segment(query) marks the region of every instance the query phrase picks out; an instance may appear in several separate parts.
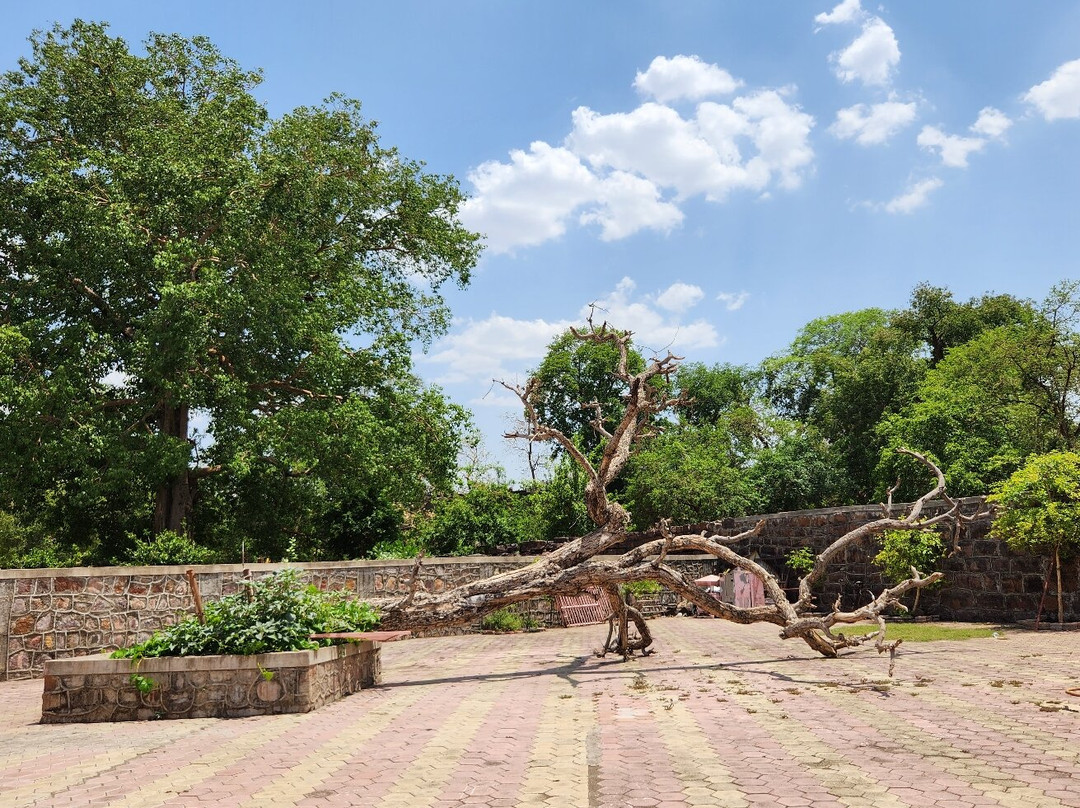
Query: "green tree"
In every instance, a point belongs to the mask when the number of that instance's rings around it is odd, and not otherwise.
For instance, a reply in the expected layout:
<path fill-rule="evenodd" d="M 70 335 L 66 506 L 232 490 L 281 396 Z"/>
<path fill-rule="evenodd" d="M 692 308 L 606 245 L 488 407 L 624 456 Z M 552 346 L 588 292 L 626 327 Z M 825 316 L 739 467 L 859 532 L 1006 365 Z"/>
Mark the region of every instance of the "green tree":
<path fill-rule="evenodd" d="M 1057 603 L 1059 624 L 1064 622 L 1061 570 L 1061 558 L 1080 550 L 1080 454 L 1072 452 L 1053 452 L 1031 457 L 1024 465 L 998 486 L 987 500 L 1002 507 L 991 528 L 991 536 L 1006 540 L 1010 547 L 1021 551 L 1050 553 L 1057 573 Z"/>
<path fill-rule="evenodd" d="M 887 446 L 916 445 L 928 450 L 940 463 L 949 480 L 951 490 L 960 495 L 982 494 L 1017 470 L 1029 455 L 1080 447 L 1080 283 L 1063 283 L 1055 287 L 1042 305 L 1014 323 L 985 329 L 963 344 L 953 347 L 922 381 L 915 397 L 902 411 L 888 415 L 877 429 Z M 899 470 L 890 452 L 883 454 L 878 477 L 889 480 Z"/>
<path fill-rule="evenodd" d="M 727 430 L 721 426 L 673 429 L 647 441 L 633 454 L 627 466 L 625 487 L 619 498 L 628 506 L 638 529 L 646 529 L 666 517 L 681 525 L 713 520 L 725 516 L 741 515 L 756 509 L 758 500 L 745 472 L 731 453 L 732 439 Z"/>
<path fill-rule="evenodd" d="M 891 313 L 878 309 L 868 309 L 813 320 L 802 329 L 786 353 L 770 358 L 763 363 L 768 397 L 780 415 L 803 423 L 828 442 L 833 459 L 843 471 L 844 490 L 836 492 L 839 499 L 851 502 L 868 500 L 875 492 L 874 474 L 883 444 L 874 429 L 884 415 L 898 410 L 910 400 L 926 366 L 917 356 L 918 342 L 908 334 L 890 326 Z"/>
<path fill-rule="evenodd" d="M 925 576 L 936 571 L 945 555 L 947 548 L 947 541 L 940 531 L 896 530 L 884 532 L 881 549 L 875 557 L 874 562 L 881 567 L 888 583 L 894 585 L 912 577 L 912 568 L 916 569 L 921 575 Z M 911 612 L 917 611 L 922 589 L 917 587 Z"/>
<path fill-rule="evenodd" d="M 541 363 L 530 375 L 539 382 L 533 405 L 542 423 L 560 430 L 566 436 L 577 439 L 586 452 L 591 452 L 603 443 L 603 438 L 590 424 L 596 417 L 596 409 L 585 406 L 594 402 L 599 404 L 605 428 L 612 429 L 622 411 L 622 397 L 626 394 L 625 384 L 612 373 L 619 360 L 618 348 L 613 343 L 581 341 L 568 330 L 551 342 Z M 631 348 L 628 354 L 628 371 L 633 374 L 641 371 L 646 364 L 640 354 Z"/>
<path fill-rule="evenodd" d="M 243 70 L 205 39 L 152 34 L 140 56 L 98 24 L 78 22 L 32 36 L 33 55 L 0 79 L 0 300 L 4 328 L 17 330 L 23 347 L 8 382 L 10 404 L 0 410 L 0 483 L 27 513 L 41 514 L 46 527 L 86 546 L 99 537 L 108 556 L 132 533 L 201 531 L 200 509 L 217 516 L 247 512 L 255 499 L 271 510 L 274 531 L 285 529 L 300 500 L 309 513 L 332 488 L 345 487 L 333 507 L 386 498 L 344 478 L 405 476 L 427 462 L 398 463 L 410 441 L 421 440 L 420 456 L 453 454 L 456 431 L 445 429 L 462 414 L 445 404 L 424 415 L 438 393 L 422 390 L 409 373 L 410 350 L 443 330 L 448 317 L 438 288 L 447 282 L 465 283 L 478 254 L 478 238 L 457 223 L 461 194 L 452 178 L 434 175 L 379 143 L 373 124 L 362 118 L 358 103 L 339 97 L 271 119 L 252 93 L 260 75 Z M 421 473 L 425 486 L 450 483 L 445 467 Z M 193 444 L 194 420 L 208 423 L 213 443 Z M 389 458 L 380 457 L 380 441 L 388 432 L 397 443 Z M 399 506 L 417 492 L 394 489 L 388 498 Z M 376 470 L 358 465 L 375 458 Z"/>
<path fill-rule="evenodd" d="M 433 516 L 421 530 L 421 542 L 432 555 L 463 555 L 491 551 L 499 544 L 517 544 L 522 538 L 522 527 L 521 519 L 525 495 L 512 491 L 504 484 L 477 483 L 464 492 L 448 496 L 436 502 Z"/>
<path fill-rule="evenodd" d="M 1034 309 L 1030 302 L 1007 295 L 995 295 L 987 294 L 964 303 L 956 303 L 950 290 L 923 282 L 917 285 L 912 293 L 908 309 L 898 313 L 892 319 L 892 326 L 906 332 L 926 347 L 930 368 L 942 361 L 949 350 L 967 342 L 989 329 L 1011 325 L 1028 325 L 1034 320 Z"/>
<path fill-rule="evenodd" d="M 813 429 L 792 421 L 782 426 L 779 439 L 760 450 L 747 470 L 749 481 L 755 492 L 762 512 L 776 512 L 844 505 L 843 492 L 851 490 L 852 486 L 841 459 L 835 456 L 834 448 Z"/>

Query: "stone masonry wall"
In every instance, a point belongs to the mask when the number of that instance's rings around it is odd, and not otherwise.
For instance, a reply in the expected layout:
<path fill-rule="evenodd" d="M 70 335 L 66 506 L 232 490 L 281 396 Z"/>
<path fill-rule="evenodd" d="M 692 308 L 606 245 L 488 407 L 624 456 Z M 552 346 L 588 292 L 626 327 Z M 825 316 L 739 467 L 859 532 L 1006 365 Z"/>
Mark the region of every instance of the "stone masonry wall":
<path fill-rule="evenodd" d="M 184 567 L 91 568 L 60 570 L 0 570 L 0 680 L 40 676 L 46 659 L 82 656 L 138 642 L 193 609 Z M 1041 596 L 1047 559 L 1010 551 L 1003 543 L 987 538 L 988 520 L 969 526 L 960 553 L 944 562 L 945 584 L 924 594 L 920 608 L 946 619 L 1008 622 L 1034 616 Z M 748 542 L 747 552 L 755 553 L 789 587 L 798 583 L 783 561 L 790 551 L 809 546 L 815 553 L 849 530 L 881 516 L 879 506 L 858 506 L 725 519 L 725 531 L 745 530 L 764 518 L 764 530 Z M 370 597 L 408 591 L 412 560 L 293 564 L 303 570 L 305 578 L 324 589 L 339 589 Z M 836 563 L 817 595 L 821 606 L 831 606 L 838 595 L 845 609 L 864 602 L 885 585 L 872 560 L 877 547 L 849 549 Z M 421 570 L 421 582 L 435 594 L 460 584 L 531 563 L 532 557 L 464 557 L 427 560 Z M 246 569 L 239 565 L 195 566 L 200 593 L 208 601 L 237 591 Z M 1063 563 L 1063 590 L 1068 620 L 1080 616 L 1080 558 Z M 561 624 L 552 601 L 540 598 L 519 606 L 519 611 L 545 626 Z M 722 570 L 710 556 L 668 558 L 694 577 Z M 285 565 L 250 565 L 250 574 L 262 576 Z M 1046 608 L 1054 609 L 1055 586 L 1052 582 Z M 969 512 L 978 506 L 973 499 L 963 504 Z M 930 504 L 929 512 L 945 506 Z"/>
<path fill-rule="evenodd" d="M 45 661 L 90 655 L 143 641 L 155 631 L 193 611 L 193 601 L 185 574 L 187 566 L 133 567 L 76 568 L 61 570 L 0 570 L 0 681 L 42 676 Z M 291 566 L 302 570 L 304 579 L 325 590 L 344 590 L 365 598 L 408 592 L 413 564 L 412 560 L 280 564 L 193 566 L 202 599 L 211 601 L 236 592 L 248 572 L 255 578 Z M 532 562 L 532 557 L 466 557 L 427 560 L 421 568 L 420 581 L 429 591 L 435 593 Z M 562 625 L 552 600 L 539 598 L 518 605 L 517 611 L 544 626 Z M 673 560 L 685 564 L 692 575 L 711 568 L 711 561 L 698 559 Z M 462 632 L 479 629 L 478 625 L 464 628 Z"/>

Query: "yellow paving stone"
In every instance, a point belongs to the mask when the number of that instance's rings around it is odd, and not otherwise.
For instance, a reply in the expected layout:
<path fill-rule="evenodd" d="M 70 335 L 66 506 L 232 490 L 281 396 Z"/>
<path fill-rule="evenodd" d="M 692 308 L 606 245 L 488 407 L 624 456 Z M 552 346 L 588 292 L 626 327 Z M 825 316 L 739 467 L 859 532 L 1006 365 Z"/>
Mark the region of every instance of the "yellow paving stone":
<path fill-rule="evenodd" d="M 245 734 L 232 738 L 191 762 L 170 771 L 168 775 L 144 784 L 137 789 L 109 803 L 109 808 L 152 808 L 159 805 L 235 763 L 257 749 L 274 741 L 281 736 L 289 734 L 305 716 L 291 715 L 282 717 L 271 726 L 252 726 Z"/>
<path fill-rule="evenodd" d="M 552 680 L 552 686 L 539 707 L 539 721 L 531 749 L 527 772 L 518 793 L 523 796 L 547 794 L 565 799 L 565 805 L 584 806 L 589 805 L 588 788 L 588 762 L 586 756 L 587 739 L 595 724 L 594 708 L 590 700 L 575 695 L 572 685 L 565 679 L 560 678 Z"/>
<path fill-rule="evenodd" d="M 760 693 L 748 688 L 744 675 L 731 671 L 724 671 L 730 681 L 723 685 L 726 698 L 753 712 L 749 714 L 793 760 L 807 766 L 816 779 L 838 800 L 851 808 L 863 808 L 873 803 L 884 808 L 907 808 L 906 803 L 888 793 L 888 789 L 863 769 L 846 759 L 840 751 L 823 741 L 813 732 L 798 721 L 779 719 L 786 711 Z M 683 651 L 688 656 L 694 658 L 697 664 L 707 664 L 707 658 L 694 651 Z"/>
<path fill-rule="evenodd" d="M 1042 808 L 1056 808 L 1064 805 L 1060 801 L 1033 788 L 986 761 L 956 748 L 952 742 L 913 726 L 905 717 L 880 708 L 861 700 L 857 706 L 860 718 L 872 725 L 898 745 L 920 755 L 934 766 L 1007 806 L 1038 805 Z M 841 695 L 825 690 L 817 695 L 841 709 L 850 710 L 852 705 Z M 1012 799 L 1014 794 L 1023 794 L 1025 802 Z M 988 781 L 994 784 L 987 788 Z"/>
<path fill-rule="evenodd" d="M 68 789 L 94 777 L 101 772 L 122 764 L 149 750 L 138 748 L 129 748 L 109 751 L 87 759 L 78 764 L 59 771 L 51 772 L 42 778 L 18 787 L 2 789 L 3 805 L 7 808 L 18 808 L 31 805 L 40 800 Z"/>
<path fill-rule="evenodd" d="M 394 690 L 391 696 L 376 708 L 365 712 L 363 720 L 353 723 L 305 756 L 291 764 L 287 771 L 266 783 L 264 787 L 239 804 L 235 808 L 258 808 L 272 799 L 283 805 L 294 805 L 344 767 L 356 754 L 363 744 L 372 739 L 424 697 L 424 687 L 413 687 Z M 477 656 L 475 651 L 467 655 L 460 655 L 456 661 L 457 665 L 465 665 Z"/>
<path fill-rule="evenodd" d="M 647 694 L 650 710 L 654 715 L 657 732 L 672 761 L 673 772 L 685 784 L 710 784 L 703 791 L 718 804 L 733 808 L 745 808 L 750 804 L 735 784 L 734 775 L 715 753 L 712 743 L 694 716 L 682 701 L 675 701 L 654 690 L 649 690 Z M 689 798 L 700 793 L 691 785 L 682 791 Z"/>

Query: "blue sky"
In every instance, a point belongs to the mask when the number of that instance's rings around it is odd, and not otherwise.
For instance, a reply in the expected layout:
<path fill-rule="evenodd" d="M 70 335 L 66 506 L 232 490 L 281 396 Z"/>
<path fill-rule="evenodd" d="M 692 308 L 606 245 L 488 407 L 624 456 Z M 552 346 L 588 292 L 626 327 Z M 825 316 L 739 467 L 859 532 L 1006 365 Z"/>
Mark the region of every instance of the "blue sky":
<path fill-rule="evenodd" d="M 645 349 L 672 349 L 693 361 L 753 363 L 781 349 L 813 317 L 872 306 L 901 307 L 920 280 L 947 286 L 962 300 L 989 290 L 1041 299 L 1055 282 L 1080 274 L 1080 2 L 1021 0 L 863 3 L 762 0 L 751 2 L 506 2 L 280 3 L 2 2 L 0 68 L 14 67 L 31 30 L 80 17 L 111 22 L 113 32 L 139 44 L 150 30 L 208 35 L 227 55 L 266 74 L 257 93 L 275 115 L 338 91 L 361 100 L 388 145 L 458 179 L 472 198 L 463 216 L 490 244 L 468 289 L 447 294 L 456 319 L 450 334 L 417 359 L 419 373 L 475 412 L 490 452 L 521 473 L 498 435 L 513 425 L 514 405 L 490 379 L 518 380 L 539 361 L 547 342 L 595 301 L 616 326 L 633 329 Z"/>

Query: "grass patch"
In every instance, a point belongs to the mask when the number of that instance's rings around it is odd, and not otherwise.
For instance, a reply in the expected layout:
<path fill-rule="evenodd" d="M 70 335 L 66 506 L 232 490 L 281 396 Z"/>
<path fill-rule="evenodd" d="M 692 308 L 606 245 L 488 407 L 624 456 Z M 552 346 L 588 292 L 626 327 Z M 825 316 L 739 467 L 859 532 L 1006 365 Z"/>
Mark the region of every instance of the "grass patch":
<path fill-rule="evenodd" d="M 960 640 L 991 637 L 994 633 L 993 628 L 961 627 L 938 623 L 889 623 L 887 627 L 886 639 L 890 641 L 900 639 L 912 642 L 924 642 L 944 640 Z M 833 634 L 841 632 L 849 636 L 867 634 L 878 629 L 876 625 L 855 625 L 841 627 L 833 626 Z"/>

